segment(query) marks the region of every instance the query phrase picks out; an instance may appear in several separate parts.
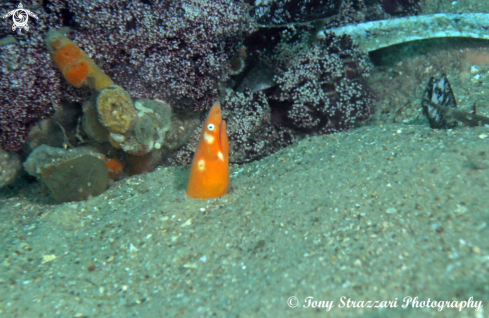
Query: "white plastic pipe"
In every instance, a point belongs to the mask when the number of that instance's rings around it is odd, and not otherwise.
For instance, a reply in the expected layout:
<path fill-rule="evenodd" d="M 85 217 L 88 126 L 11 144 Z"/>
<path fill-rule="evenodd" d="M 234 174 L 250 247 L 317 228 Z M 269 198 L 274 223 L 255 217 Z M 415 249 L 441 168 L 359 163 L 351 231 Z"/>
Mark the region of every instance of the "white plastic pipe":
<path fill-rule="evenodd" d="M 349 34 L 353 39 L 355 44 L 359 45 L 362 50 L 369 52 L 397 44 L 407 42 L 432 38 L 455 37 L 462 37 L 484 39 L 489 39 L 489 13 L 441 13 L 432 15 L 424 15 L 367 22 L 354 25 L 349 25 L 332 29 L 322 30 L 317 33 L 318 37 L 324 37 L 324 32 L 332 32 L 338 35 Z"/>

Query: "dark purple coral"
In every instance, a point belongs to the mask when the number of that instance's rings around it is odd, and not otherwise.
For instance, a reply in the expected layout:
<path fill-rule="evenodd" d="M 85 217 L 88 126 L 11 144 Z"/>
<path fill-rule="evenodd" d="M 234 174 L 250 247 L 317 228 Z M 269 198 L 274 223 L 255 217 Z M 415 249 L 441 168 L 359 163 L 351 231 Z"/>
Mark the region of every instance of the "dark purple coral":
<path fill-rule="evenodd" d="M 270 154 L 292 143 L 295 139 L 295 133 L 290 129 L 280 125 L 276 125 L 272 123 L 272 111 L 269 105 L 267 97 L 263 92 L 257 92 L 253 93 L 249 92 L 241 93 L 228 89 L 223 99 L 223 112 L 228 124 L 228 135 L 230 142 L 230 162 L 237 163 L 248 161 Z"/>
<path fill-rule="evenodd" d="M 14 151 L 20 149 L 31 126 L 36 122 L 53 114 L 54 106 L 64 99 L 70 101 L 81 101 L 86 95 L 86 91 L 74 89 L 62 79 L 61 75 L 52 64 L 43 43 L 44 36 L 49 28 L 70 27 L 69 37 L 101 65 L 103 69 L 117 83 L 127 89 L 134 98 L 158 98 L 168 101 L 174 106 L 183 106 L 198 110 L 206 109 L 218 98 L 228 78 L 229 66 L 234 57 L 238 55 L 243 33 L 249 30 L 246 5 L 237 0 L 228 1 L 182 0 L 140 1 L 136 0 L 106 1 L 52 0 L 37 4 L 32 1 L 23 1 L 24 6 L 35 13 L 40 19 L 30 19 L 31 29 L 27 32 L 11 32 L 11 20 L 5 19 L 0 20 L 0 39 L 8 35 L 15 36 L 17 43 L 0 46 L 1 67 L 0 72 L 0 121 L 0 147 Z M 0 5 L 1 13 L 17 8 L 18 2 L 8 2 Z"/>
<path fill-rule="evenodd" d="M 416 14 L 419 10 L 419 4 L 420 0 L 269 0 L 265 1 L 259 0 L 244 0 L 250 4 L 252 8 L 250 14 L 257 23 L 264 25 L 274 25 L 274 26 L 298 23 L 311 22 L 317 20 L 323 20 L 330 27 L 358 22 L 362 22 L 380 19 L 385 19 L 391 16 L 399 16 Z"/>
<path fill-rule="evenodd" d="M 367 55 L 354 46 L 350 38 L 346 36 L 338 37 L 330 33 L 326 33 L 325 37 L 310 44 L 307 38 L 303 36 L 302 40 L 294 43 L 286 43 L 290 50 L 298 52 L 284 62 L 282 56 L 291 54 L 284 52 L 279 54 L 275 58 L 279 63 L 278 67 L 282 69 L 281 73 L 275 77 L 278 87 L 270 94 L 269 103 L 277 116 L 281 116 L 280 123 L 308 133 L 328 133 L 342 131 L 350 129 L 357 123 L 364 123 L 369 119 L 373 106 L 373 99 L 363 83 L 363 78 L 368 74 Z M 284 44 L 280 44 L 278 48 L 282 48 Z"/>
<path fill-rule="evenodd" d="M 218 97 L 228 77 L 228 70 L 231 62 L 238 54 L 244 32 L 249 30 L 246 6 L 238 0 L 224 1 L 191 0 L 141 1 L 134 0 L 114 1 L 100 0 L 96 1 L 56 0 L 46 3 L 47 10 L 70 18 L 66 22 L 73 27 L 72 37 L 74 41 L 92 57 L 103 64 L 102 68 L 115 82 L 123 87 L 135 98 L 157 98 L 167 101 L 174 106 L 186 106 L 198 111 L 209 108 Z"/>
<path fill-rule="evenodd" d="M 25 49 L 16 44 L 0 46 L 0 54 L 4 56 L 0 64 L 0 106 L 0 147 L 6 150 L 15 151 L 20 150 L 29 130 L 37 121 L 50 116 L 54 113 L 55 106 L 60 100 L 60 96 L 56 93 L 61 83 L 56 76 L 54 71 L 50 66 L 49 57 L 42 58 L 43 54 L 39 52 L 39 48 L 32 47 Z M 50 96 L 45 91 L 52 91 L 54 95 Z"/>
<path fill-rule="evenodd" d="M 420 7 L 419 0 L 380 0 L 380 4 L 385 11 L 389 14 L 396 16 L 400 16 L 408 14 L 409 15 L 418 14 Z"/>
<path fill-rule="evenodd" d="M 51 116 L 61 99 L 61 78 L 52 67 L 49 55 L 45 49 L 43 39 L 49 25 L 58 26 L 56 19 L 47 15 L 41 8 L 34 6 L 32 1 L 24 1 L 24 6 L 36 14 L 38 19 L 29 18 L 30 31 L 11 31 L 12 19 L 4 19 L 0 20 L 0 39 L 3 38 L 8 44 L 0 45 L 0 148 L 12 151 L 20 150 L 31 127 L 40 120 Z M 18 2 L 8 2 L 0 5 L 0 12 L 7 12 L 18 7 Z M 10 40 L 6 41 L 8 35 Z"/>
<path fill-rule="evenodd" d="M 292 23 L 298 23 L 311 21 L 332 16 L 339 13 L 342 0 L 277 0 L 263 1 L 253 0 L 255 1 L 250 1 L 253 7 L 250 13 L 253 18 L 260 24 L 265 25 L 282 25 Z"/>
<path fill-rule="evenodd" d="M 373 97 L 364 83 L 364 79 L 368 74 L 367 55 L 354 46 L 348 36 L 339 37 L 328 33 L 321 39 L 316 39 L 308 29 L 303 28 L 294 32 L 287 29 L 262 30 L 252 36 L 254 46 L 250 46 L 252 57 L 248 64 L 245 78 L 236 79 L 236 85 L 245 91 L 241 93 L 228 89 L 222 100 L 222 107 L 228 129 L 230 144 L 230 161 L 236 163 L 252 160 L 274 152 L 309 134 L 325 134 L 348 130 L 359 124 L 367 122 L 373 110 Z M 198 127 L 189 143 L 174 154 L 168 161 L 172 164 L 189 164 L 202 128 Z M 270 73 L 275 73 L 274 83 L 270 84 Z M 264 90 L 260 90 L 264 83 L 272 86 Z M 267 42 L 259 40 L 267 36 L 271 39 Z M 258 68 L 263 72 L 253 72 Z"/>
<path fill-rule="evenodd" d="M 271 117 L 271 110 L 266 95 L 262 92 L 257 92 L 253 93 L 249 92 L 241 93 L 228 89 L 222 99 L 222 103 L 223 117 L 227 124 L 227 132 L 230 143 L 230 163 L 240 163 L 256 159 L 263 156 L 270 154 L 292 143 L 296 138 L 295 133 L 292 129 L 279 125 L 272 124 Z M 200 135 L 204 118 L 202 118 L 202 123 L 194 132 L 188 143 L 173 154 L 168 159 L 168 163 L 175 165 L 182 165 L 190 163 L 198 142 Z"/>
<path fill-rule="evenodd" d="M 283 29 L 280 34 L 272 33 L 274 41 L 269 41 L 274 47 L 254 48 L 265 53 L 256 55 L 263 60 L 256 62 L 255 68 L 267 68 L 275 74 L 274 79 L 275 85 L 264 91 L 272 111 L 271 123 L 277 126 L 287 126 L 299 132 L 312 133 L 327 133 L 341 131 L 352 128 L 355 124 L 367 121 L 372 111 L 373 99 L 364 83 L 364 79 L 368 74 L 368 56 L 354 45 L 348 36 L 339 37 L 327 32 L 322 38 L 317 39 L 313 32 L 305 28 L 295 31 Z M 245 78 L 241 83 L 256 82 Z M 247 89 L 255 90 L 254 86 Z M 281 38 L 277 44 L 277 37 Z"/>

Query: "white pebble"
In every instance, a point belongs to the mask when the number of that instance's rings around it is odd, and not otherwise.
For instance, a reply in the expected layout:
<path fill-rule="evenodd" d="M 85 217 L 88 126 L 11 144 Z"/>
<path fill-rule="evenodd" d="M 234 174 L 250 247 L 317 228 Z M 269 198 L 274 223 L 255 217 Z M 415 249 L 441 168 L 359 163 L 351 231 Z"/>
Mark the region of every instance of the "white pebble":
<path fill-rule="evenodd" d="M 393 214 L 397 212 L 397 210 L 393 207 L 391 207 L 387 209 L 386 212 L 388 214 Z"/>
<path fill-rule="evenodd" d="M 136 252 L 139 250 L 131 243 L 130 242 L 129 251 L 130 252 Z"/>

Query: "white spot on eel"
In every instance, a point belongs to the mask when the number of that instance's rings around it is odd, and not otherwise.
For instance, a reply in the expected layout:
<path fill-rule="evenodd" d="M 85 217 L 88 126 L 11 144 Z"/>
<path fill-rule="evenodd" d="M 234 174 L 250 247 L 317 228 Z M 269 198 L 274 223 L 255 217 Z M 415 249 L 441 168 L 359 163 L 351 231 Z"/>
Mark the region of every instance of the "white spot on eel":
<path fill-rule="evenodd" d="M 214 143 L 215 139 L 213 136 L 205 132 L 204 135 L 204 140 L 209 144 L 210 144 Z"/>
<path fill-rule="evenodd" d="M 204 171 L 205 169 L 205 161 L 206 160 L 202 159 L 198 161 L 198 167 L 199 171 Z"/>

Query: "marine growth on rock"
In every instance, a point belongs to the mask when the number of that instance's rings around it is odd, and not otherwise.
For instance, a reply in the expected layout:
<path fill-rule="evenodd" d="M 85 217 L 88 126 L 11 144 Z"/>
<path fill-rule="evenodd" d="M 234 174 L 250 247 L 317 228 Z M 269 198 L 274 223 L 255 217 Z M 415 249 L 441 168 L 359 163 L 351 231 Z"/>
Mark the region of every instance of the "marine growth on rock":
<path fill-rule="evenodd" d="M 209 108 L 218 97 L 228 78 L 231 61 L 239 54 L 239 49 L 244 33 L 251 29 L 246 5 L 237 0 L 227 1 L 188 0 L 152 1 L 127 0 L 119 1 L 58 0 L 38 2 L 34 0 L 25 0 L 22 4 L 38 16 L 28 33 L 12 33 L 10 23 L 7 19 L 0 19 L 0 41 L 9 36 L 14 40 L 0 47 L 0 104 L 9 106 L 0 108 L 0 147 L 7 150 L 19 151 L 33 125 L 40 120 L 53 115 L 57 105 L 62 101 L 82 102 L 90 96 L 88 90 L 77 90 L 64 80 L 62 73 L 56 70 L 44 45 L 44 40 L 49 29 L 69 28 L 68 36 L 116 83 L 122 86 L 135 99 L 158 99 L 167 101 L 173 106 L 201 110 Z M 13 1 L 0 3 L 1 12 L 7 12 L 19 4 Z"/>

